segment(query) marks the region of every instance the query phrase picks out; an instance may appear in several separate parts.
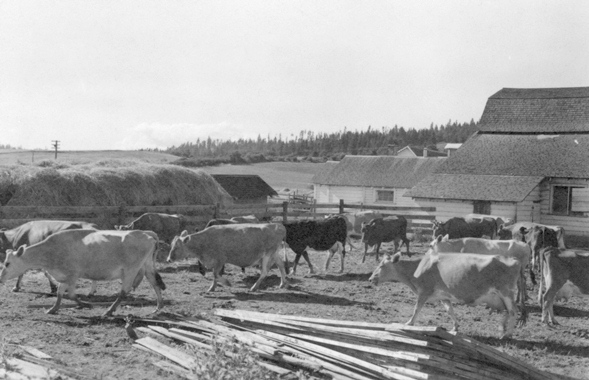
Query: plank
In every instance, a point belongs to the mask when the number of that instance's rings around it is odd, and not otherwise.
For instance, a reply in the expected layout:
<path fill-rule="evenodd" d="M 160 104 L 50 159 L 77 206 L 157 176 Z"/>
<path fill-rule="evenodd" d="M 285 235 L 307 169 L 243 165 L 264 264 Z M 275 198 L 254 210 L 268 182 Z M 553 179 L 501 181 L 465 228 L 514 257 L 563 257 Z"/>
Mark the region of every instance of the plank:
<path fill-rule="evenodd" d="M 185 368 L 189 369 L 193 368 L 196 364 L 195 359 L 191 356 L 183 352 L 173 348 L 165 345 L 154 339 L 150 337 L 146 337 L 135 340 L 135 344 L 141 345 L 159 354 L 180 365 Z"/>
<path fill-rule="evenodd" d="M 31 355 L 40 359 L 52 359 L 52 357 L 37 349 L 33 347 L 27 346 L 21 345 L 23 346 L 19 346 L 20 348 Z"/>

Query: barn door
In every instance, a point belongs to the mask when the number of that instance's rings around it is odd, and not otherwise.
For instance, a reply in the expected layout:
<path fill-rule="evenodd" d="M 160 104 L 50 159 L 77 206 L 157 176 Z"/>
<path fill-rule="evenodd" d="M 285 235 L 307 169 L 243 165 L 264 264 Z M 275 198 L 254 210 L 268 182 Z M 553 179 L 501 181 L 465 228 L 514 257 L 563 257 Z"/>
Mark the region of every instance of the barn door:
<path fill-rule="evenodd" d="M 489 201 L 474 201 L 473 208 L 473 213 L 478 214 L 490 215 L 491 213 L 491 202 Z"/>

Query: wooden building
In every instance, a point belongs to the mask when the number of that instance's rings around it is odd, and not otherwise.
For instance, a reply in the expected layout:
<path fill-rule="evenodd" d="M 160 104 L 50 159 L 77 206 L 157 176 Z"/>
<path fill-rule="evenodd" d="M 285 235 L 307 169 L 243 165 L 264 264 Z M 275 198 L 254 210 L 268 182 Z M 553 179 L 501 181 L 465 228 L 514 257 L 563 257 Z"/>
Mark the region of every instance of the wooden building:
<path fill-rule="evenodd" d="M 269 197 L 278 196 L 277 192 L 260 177 L 257 175 L 245 175 L 223 174 L 213 174 L 212 176 L 233 199 L 235 204 L 243 204 L 267 203 Z"/>
<path fill-rule="evenodd" d="M 317 203 L 338 203 L 342 198 L 346 204 L 378 204 L 396 206 L 419 206 L 411 198 L 403 197 L 403 194 L 433 171 L 447 159 L 443 158 L 407 157 L 385 156 L 345 156 L 340 162 L 325 165 L 324 169 L 315 174 L 312 180 L 314 187 L 314 197 Z"/>
<path fill-rule="evenodd" d="M 406 195 L 422 206 L 435 206 L 438 219 L 442 220 L 471 213 L 493 214 L 513 218 L 518 221 L 528 221 L 564 227 L 568 234 L 589 236 L 589 87 L 574 88 L 519 89 L 504 88 L 489 98 L 479 124 L 480 129 L 432 173 L 415 185 Z"/>

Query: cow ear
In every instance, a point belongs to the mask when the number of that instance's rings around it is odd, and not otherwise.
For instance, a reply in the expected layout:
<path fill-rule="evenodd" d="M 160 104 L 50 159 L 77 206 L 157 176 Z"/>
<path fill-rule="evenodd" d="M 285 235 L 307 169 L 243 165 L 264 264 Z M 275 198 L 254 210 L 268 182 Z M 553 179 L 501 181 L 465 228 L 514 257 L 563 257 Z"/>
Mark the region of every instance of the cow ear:
<path fill-rule="evenodd" d="M 439 239 L 438 241 L 441 242 L 446 242 L 450 240 L 449 238 L 449 234 L 447 234 L 442 237 L 440 234 Z"/>
<path fill-rule="evenodd" d="M 21 257 L 25 250 L 25 249 L 27 246 L 28 245 L 24 244 L 20 246 L 17 251 L 15 255 L 17 256 L 15 257 Z"/>
<path fill-rule="evenodd" d="M 396 263 L 400 261 L 401 255 L 401 253 L 399 252 L 395 254 L 394 254 L 391 259 L 392 263 Z"/>

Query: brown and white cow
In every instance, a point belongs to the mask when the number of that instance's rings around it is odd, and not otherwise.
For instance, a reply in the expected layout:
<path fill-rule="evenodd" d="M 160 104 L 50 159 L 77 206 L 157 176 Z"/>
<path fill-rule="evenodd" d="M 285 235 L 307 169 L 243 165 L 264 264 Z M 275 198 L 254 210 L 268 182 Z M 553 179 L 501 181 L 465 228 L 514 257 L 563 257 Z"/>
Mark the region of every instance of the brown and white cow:
<path fill-rule="evenodd" d="M 424 256 L 421 260 L 412 259 L 406 260 L 401 260 L 401 253 L 390 256 L 386 256 L 375 270 L 369 280 L 375 285 L 388 281 L 398 281 L 407 285 L 417 296 L 417 301 L 412 317 L 406 324 L 410 325 L 414 324 L 421 309 L 426 302 L 434 302 L 438 300 L 442 302 L 453 322 L 453 331 L 458 331 L 458 322 L 453 310 L 452 302 L 458 302 L 470 305 L 485 304 L 492 309 L 505 310 L 502 338 L 512 336 L 515 327 L 517 307 L 514 300 L 521 268 L 520 262 L 513 258 L 475 254 L 451 253 Z"/>
<path fill-rule="evenodd" d="M 454 239 L 466 237 L 482 237 L 486 236 L 492 239 L 496 236 L 497 230 L 497 226 L 495 221 L 491 219 L 465 218 L 463 217 L 453 217 L 444 222 L 440 222 L 436 220 L 432 220 L 433 228 L 433 234 L 432 239 L 434 239 L 438 236 L 443 235 L 441 236 L 449 235 L 449 239 Z"/>
<path fill-rule="evenodd" d="M 555 231 L 558 243 L 558 248 L 566 249 L 564 240 L 565 236 L 565 231 L 563 227 L 554 225 L 546 225 L 537 223 L 529 222 L 518 222 L 510 225 L 500 225 L 498 231 L 498 238 L 501 240 L 505 240 L 514 239 L 519 240 L 523 239 L 522 229 L 529 230 L 535 226 L 544 227 Z"/>
<path fill-rule="evenodd" d="M 132 289 L 136 279 L 141 279 L 145 276 L 155 291 L 157 298 L 157 311 L 163 307 L 161 291 L 166 288 L 161 278 L 155 270 L 155 255 L 157 236 L 152 231 L 120 231 L 114 230 L 106 231 L 83 229 L 61 231 L 36 244 L 27 247 L 22 246 L 16 251 L 9 251 L 5 260 L 4 267 L 0 273 L 0 283 L 18 276 L 31 269 L 42 269 L 48 272 L 59 284 L 56 303 L 46 312 L 52 314 L 57 312 L 65 291 L 81 306 L 89 306 L 78 299 L 76 295 L 76 281 L 81 278 L 97 281 L 107 281 L 120 279 L 122 282 L 120 294 L 106 312 L 106 316 L 111 315 L 120 303 Z"/>
<path fill-rule="evenodd" d="M 432 250 L 427 254 L 448 253 L 471 253 L 489 255 L 498 255 L 506 257 L 512 257 L 518 260 L 521 265 L 520 277 L 518 281 L 518 299 L 522 307 L 526 297 L 526 281 L 525 270 L 530 262 L 531 254 L 531 249 L 526 243 L 514 240 L 492 240 L 481 238 L 473 238 L 449 239 L 447 235 L 444 237 L 438 236 L 430 245 Z M 523 319 L 527 318 L 524 314 Z"/>
<path fill-rule="evenodd" d="M 286 236 L 286 229 L 280 224 L 239 224 L 235 225 L 219 225 L 210 227 L 190 235 L 184 230 L 180 236 L 175 237 L 172 243 L 167 262 L 177 259 L 182 259 L 192 256 L 196 257 L 203 265 L 213 270 L 213 282 L 207 291 L 214 291 L 218 282 L 226 286 L 231 286 L 228 280 L 221 276 L 221 270 L 226 263 L 242 267 L 246 267 L 261 264 L 261 276 L 252 287 L 251 291 L 257 290 L 261 282 L 267 275 L 273 263 L 278 266 L 281 276 L 280 288 L 287 286 L 286 273 L 279 251 Z"/>
<path fill-rule="evenodd" d="M 552 247 L 545 247 L 540 252 L 541 257 L 544 262 L 543 267 L 544 276 L 546 284 L 546 291 L 543 293 L 541 301 L 542 309 L 542 322 L 557 325 L 558 323 L 554 317 L 553 305 L 558 293 L 562 289 L 565 284 L 569 283 L 573 290 L 574 294 L 589 296 L 589 251 L 573 249 L 563 249 Z"/>
<path fill-rule="evenodd" d="M 401 216 L 390 216 L 383 218 L 376 218 L 367 223 L 363 223 L 362 228 L 362 237 L 361 239 L 365 246 L 365 251 L 362 260 L 364 263 L 369 246 L 376 246 L 376 260 L 379 261 L 379 253 L 380 247 L 383 242 L 394 242 L 395 252 L 405 244 L 407 249 L 407 255 L 411 255 L 409 248 L 409 241 L 406 234 L 407 230 L 407 221 L 405 217 Z"/>
<path fill-rule="evenodd" d="M 464 216 L 465 219 L 481 219 L 479 220 L 485 219 L 494 220 L 496 224 L 497 227 L 502 226 L 507 226 L 511 225 L 516 222 L 511 218 L 506 217 L 502 216 L 493 215 L 481 214 L 472 213 Z"/>
<path fill-rule="evenodd" d="M 5 251 L 8 249 L 16 250 L 23 245 L 32 245 L 40 242 L 55 233 L 63 230 L 84 229 L 89 229 L 98 230 L 97 225 L 91 223 L 74 221 L 48 220 L 40 220 L 36 221 L 31 221 L 9 230 L 0 231 L 0 261 L 4 262 L 5 256 Z M 57 292 L 57 286 L 48 274 L 45 272 L 46 276 L 49 281 L 50 289 L 51 294 Z M 20 275 L 12 292 L 19 292 L 23 275 Z M 90 295 L 94 293 L 96 288 L 95 282 L 93 283 Z"/>
<path fill-rule="evenodd" d="M 173 215 L 162 213 L 145 213 L 128 224 L 115 226 L 115 229 L 120 230 L 135 230 L 152 231 L 156 233 L 160 241 L 170 244 L 174 237 L 180 234 L 185 229 L 186 221 L 182 215 Z"/>

